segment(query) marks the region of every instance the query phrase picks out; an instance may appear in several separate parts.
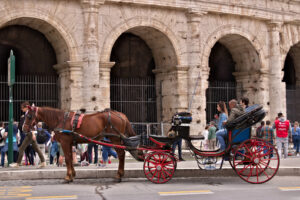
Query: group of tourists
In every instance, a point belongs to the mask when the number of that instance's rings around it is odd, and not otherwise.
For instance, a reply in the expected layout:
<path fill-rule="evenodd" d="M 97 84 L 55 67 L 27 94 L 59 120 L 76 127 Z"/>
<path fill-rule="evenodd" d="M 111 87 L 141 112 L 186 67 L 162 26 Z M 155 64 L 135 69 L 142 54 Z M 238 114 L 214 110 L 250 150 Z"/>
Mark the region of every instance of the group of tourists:
<path fill-rule="evenodd" d="M 299 156 L 300 142 L 300 133 L 299 122 L 297 121 L 294 122 L 292 126 L 291 122 L 285 118 L 282 113 L 278 113 L 278 115 L 275 120 L 273 126 L 269 120 L 265 121 L 261 121 L 261 122 L 260 126 L 256 129 L 256 137 L 259 138 L 263 139 L 267 141 L 272 144 L 276 144 L 278 151 L 278 152 L 281 157 L 282 152 L 282 148 L 283 148 L 283 152 L 284 158 L 287 158 L 290 144 L 293 146 L 294 154 L 294 155 Z"/>
<path fill-rule="evenodd" d="M 58 166 L 62 166 L 64 161 L 64 155 L 63 151 L 59 142 L 55 140 L 55 133 L 52 131 L 48 131 L 46 124 L 40 122 L 36 125 L 34 130 L 30 132 L 26 133 L 22 131 L 22 129 L 25 119 L 25 115 L 21 115 L 20 122 L 13 122 L 13 163 L 8 166 L 13 167 L 18 167 L 22 164 L 22 160 L 24 165 L 37 165 L 39 169 L 46 166 L 46 150 L 48 151 L 49 163 L 50 165 L 54 165 L 54 163 Z M 106 167 L 106 163 L 111 164 L 110 157 L 118 158 L 116 152 L 110 147 L 102 147 L 98 145 L 93 143 L 87 144 L 78 144 L 75 149 L 73 146 L 73 160 L 74 164 L 78 164 L 84 166 L 90 165 L 93 163 L 98 166 L 102 167 Z M 0 140 L 1 162 L 1 167 L 5 167 L 5 162 L 8 158 L 8 134 L 9 126 L 2 122 L 0 124 Z M 25 102 L 21 104 L 21 109 L 24 114 L 28 111 L 29 102 Z M 102 160 L 98 163 L 98 155 L 99 147 L 102 152 Z M 79 153 L 80 160 L 78 161 L 76 160 Z M 105 140 L 109 140 L 106 137 Z M 94 155 L 92 150 L 94 149 Z"/>
<path fill-rule="evenodd" d="M 230 115 L 227 109 L 226 103 L 223 101 L 218 102 L 217 107 L 217 111 L 220 113 L 215 115 L 215 120 L 210 122 L 205 128 L 203 134 L 205 138 L 204 143 L 204 149 L 209 150 L 215 150 L 218 146 L 221 151 L 225 150 L 226 146 L 226 143 L 225 143 L 228 133 L 227 129 L 225 127 L 226 123 L 229 123 L 246 112 L 248 107 L 249 102 L 248 98 L 242 98 L 238 103 L 238 101 L 234 99 L 230 100 L 228 104 L 230 111 Z"/>
<path fill-rule="evenodd" d="M 214 150 L 218 149 L 221 151 L 225 150 L 226 146 L 226 140 L 228 136 L 228 132 L 225 127 L 226 123 L 230 123 L 231 122 L 238 117 L 249 111 L 249 99 L 245 97 L 242 97 L 239 102 L 234 99 L 230 100 L 228 104 L 229 105 L 230 113 L 228 111 L 225 102 L 221 101 L 217 103 L 217 109 L 219 113 L 215 115 L 215 120 L 210 122 L 205 128 L 202 134 L 203 134 L 205 138 L 204 142 L 200 148 L 204 148 L 206 150 Z M 262 121 L 260 126 L 257 128 L 255 136 L 264 140 L 272 144 L 276 144 L 277 149 L 281 158 L 282 156 L 282 147 L 283 149 L 283 158 L 288 158 L 288 152 L 289 142 L 293 143 L 293 147 L 295 151 L 295 155 L 299 156 L 300 142 L 300 130 L 298 121 L 294 122 L 293 127 L 291 127 L 291 123 L 286 119 L 282 113 L 278 113 L 277 117 L 275 119 L 273 125 L 270 120 L 265 121 L 267 122 Z"/>

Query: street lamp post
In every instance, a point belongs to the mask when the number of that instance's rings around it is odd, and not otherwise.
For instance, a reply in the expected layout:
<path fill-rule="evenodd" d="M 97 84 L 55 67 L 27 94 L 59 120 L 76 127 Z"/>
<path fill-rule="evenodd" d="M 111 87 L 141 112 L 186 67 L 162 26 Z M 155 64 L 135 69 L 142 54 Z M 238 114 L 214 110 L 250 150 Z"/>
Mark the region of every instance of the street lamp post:
<path fill-rule="evenodd" d="M 10 56 L 8 60 L 8 77 L 9 95 L 9 119 L 8 138 L 8 164 L 12 163 L 13 161 L 13 86 L 15 82 L 15 55 L 14 57 L 13 52 L 11 49 L 10 54 Z"/>

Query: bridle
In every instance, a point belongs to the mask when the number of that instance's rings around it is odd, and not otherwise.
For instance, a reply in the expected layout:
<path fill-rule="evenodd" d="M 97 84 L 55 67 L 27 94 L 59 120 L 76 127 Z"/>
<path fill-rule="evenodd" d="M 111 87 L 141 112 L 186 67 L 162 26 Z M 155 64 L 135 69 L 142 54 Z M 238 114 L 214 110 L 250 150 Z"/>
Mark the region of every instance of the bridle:
<path fill-rule="evenodd" d="M 28 106 L 28 110 L 25 114 L 25 122 L 24 121 L 23 127 L 25 127 L 29 129 L 29 130 L 33 130 L 31 129 L 37 124 L 38 120 L 37 121 L 38 109 L 40 108 L 36 107 L 32 107 Z M 32 120 L 31 124 L 29 125 L 25 123 L 26 121 L 26 118 L 29 118 L 29 120 Z M 28 113 L 30 112 L 28 111 L 33 111 L 31 110 L 35 111 L 33 115 Z M 33 120 L 31 119 L 34 118 Z"/>

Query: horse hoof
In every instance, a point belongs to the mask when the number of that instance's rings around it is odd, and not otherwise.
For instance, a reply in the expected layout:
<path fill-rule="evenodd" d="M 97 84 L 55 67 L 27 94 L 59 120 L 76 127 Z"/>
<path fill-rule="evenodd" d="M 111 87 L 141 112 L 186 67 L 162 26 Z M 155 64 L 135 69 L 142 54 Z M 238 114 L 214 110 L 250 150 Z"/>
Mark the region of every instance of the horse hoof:
<path fill-rule="evenodd" d="M 74 181 L 72 180 L 74 179 L 64 179 L 64 183 L 68 183 L 68 184 Z"/>
<path fill-rule="evenodd" d="M 115 182 L 119 183 L 123 180 L 121 178 L 115 178 Z"/>

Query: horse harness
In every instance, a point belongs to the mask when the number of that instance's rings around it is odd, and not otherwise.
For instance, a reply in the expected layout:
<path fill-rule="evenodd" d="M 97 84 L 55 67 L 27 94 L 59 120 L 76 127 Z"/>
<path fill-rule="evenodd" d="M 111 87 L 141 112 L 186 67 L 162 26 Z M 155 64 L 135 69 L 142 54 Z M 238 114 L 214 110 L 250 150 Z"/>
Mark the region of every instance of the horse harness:
<path fill-rule="evenodd" d="M 99 133 L 99 134 L 92 138 L 90 139 L 94 140 L 102 136 L 104 137 L 108 136 L 119 137 L 122 139 L 127 138 L 124 134 L 115 127 L 111 120 L 111 113 L 112 113 L 110 109 L 105 109 L 103 112 L 109 113 L 107 115 L 107 122 L 102 132 Z M 74 121 L 71 121 L 72 128 L 72 132 L 75 133 L 76 133 L 75 130 L 79 128 L 80 124 L 79 125 L 80 118 L 83 119 L 83 114 L 79 111 L 78 111 L 72 116 L 71 112 L 65 112 L 64 114 L 63 125 L 62 129 L 65 129 L 65 126 L 68 120 L 70 119 Z M 73 145 L 75 146 L 77 145 L 76 140 L 76 136 L 78 135 L 74 134 L 72 134 L 73 138 Z M 119 134 L 109 133 L 107 131 L 107 129 L 110 128 L 118 133 Z M 122 117 L 122 116 L 116 113 L 113 113 L 117 116 L 124 122 L 125 121 Z"/>

